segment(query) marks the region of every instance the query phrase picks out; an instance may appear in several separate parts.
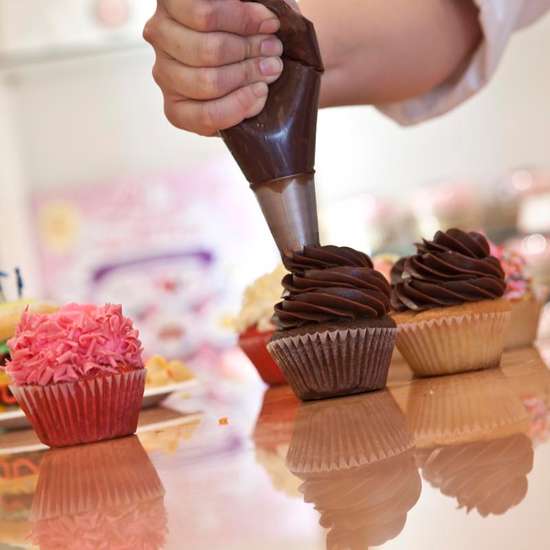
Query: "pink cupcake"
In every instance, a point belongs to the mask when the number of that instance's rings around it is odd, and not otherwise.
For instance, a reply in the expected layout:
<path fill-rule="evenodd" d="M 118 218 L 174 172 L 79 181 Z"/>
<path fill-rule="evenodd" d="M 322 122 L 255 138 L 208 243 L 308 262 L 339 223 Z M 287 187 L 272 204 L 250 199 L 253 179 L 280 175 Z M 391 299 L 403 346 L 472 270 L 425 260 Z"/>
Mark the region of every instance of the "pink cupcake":
<path fill-rule="evenodd" d="M 145 373 L 142 358 L 142 346 L 131 320 L 123 316 L 121 306 L 113 305 L 98 306 L 70 304 L 51 314 L 42 314 L 25 312 L 13 338 L 8 343 L 12 359 L 6 364 L 6 370 L 14 383 L 10 388 L 43 443 L 53 448 L 93 442 L 125 436 L 135 432 L 144 391 Z"/>

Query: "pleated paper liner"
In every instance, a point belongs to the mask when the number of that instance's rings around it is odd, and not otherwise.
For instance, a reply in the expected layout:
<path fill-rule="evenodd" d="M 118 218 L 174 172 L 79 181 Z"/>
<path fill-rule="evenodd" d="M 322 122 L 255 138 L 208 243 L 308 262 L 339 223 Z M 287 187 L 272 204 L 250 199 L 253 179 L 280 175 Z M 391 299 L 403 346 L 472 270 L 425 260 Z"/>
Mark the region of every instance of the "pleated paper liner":
<path fill-rule="evenodd" d="M 421 491 L 421 482 L 414 458 L 414 450 L 410 449 L 388 458 L 356 468 L 313 474 L 302 474 L 304 481 L 300 489 L 304 496 L 304 501 L 313 504 L 320 515 L 320 525 L 329 531 L 327 535 L 327 548 L 364 548 L 377 547 L 398 536 L 405 525 L 408 513 L 417 502 Z"/>
<path fill-rule="evenodd" d="M 120 437 L 134 433 L 136 429 L 143 396 L 145 380 L 145 369 L 135 369 L 120 374 L 101 376 L 69 383 L 54 384 L 43 386 L 34 385 L 12 386 L 10 388 L 28 418 L 41 441 L 51 447 L 61 447 L 93 442 Z"/>
<path fill-rule="evenodd" d="M 131 436 L 112 441 L 96 443 L 88 445 L 48 451 L 41 464 L 37 488 L 33 499 L 32 518 L 37 521 L 55 517 L 72 516 L 96 510 L 123 508 L 164 496 L 164 489 L 155 469 L 137 437 Z"/>
<path fill-rule="evenodd" d="M 500 364 L 503 348 L 504 334 L 510 319 L 510 312 L 500 311 L 491 313 L 475 313 L 458 316 L 441 317 L 418 322 L 400 323 L 398 327 L 397 347 L 415 374 L 419 376 L 431 376 L 457 373 L 496 367 Z"/>
<path fill-rule="evenodd" d="M 413 447 L 413 440 L 407 428 L 405 417 L 387 390 L 366 395 L 345 398 L 323 402 L 305 404 L 299 410 L 287 457 L 287 465 L 291 471 L 301 477 L 306 474 L 316 474 L 351 469 L 381 461 L 401 453 Z"/>
<path fill-rule="evenodd" d="M 312 400 L 366 392 L 381 389 L 385 387 L 397 330 L 393 328 L 349 328 L 351 329 L 328 330 L 323 332 L 283 337 L 272 341 L 268 346 L 269 351 L 286 376 L 287 380 L 294 391 L 302 400 Z"/>
<path fill-rule="evenodd" d="M 523 500 L 527 493 L 528 484 L 527 477 L 532 468 L 534 455 L 532 443 L 526 435 L 519 433 L 507 437 L 484 441 L 479 441 L 419 450 L 417 462 L 423 476 L 433 487 L 437 488 L 445 495 L 456 499 L 459 508 L 465 508 L 467 512 L 475 508 L 482 517 L 503 514 Z"/>
<path fill-rule="evenodd" d="M 491 370 L 460 374 L 452 376 L 418 380 L 412 382 L 406 409 L 407 424 L 416 444 L 420 448 L 502 437 L 515 433 L 528 431 L 528 415 L 521 401 L 511 389 L 509 383 L 499 368 Z"/>

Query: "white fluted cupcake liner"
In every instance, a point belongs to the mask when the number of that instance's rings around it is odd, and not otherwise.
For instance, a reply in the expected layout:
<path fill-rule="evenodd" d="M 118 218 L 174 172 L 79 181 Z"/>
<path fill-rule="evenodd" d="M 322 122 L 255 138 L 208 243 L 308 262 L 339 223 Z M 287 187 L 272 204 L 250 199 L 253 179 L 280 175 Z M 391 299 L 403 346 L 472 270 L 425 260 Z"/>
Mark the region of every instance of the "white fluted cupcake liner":
<path fill-rule="evenodd" d="M 405 417 L 388 391 L 382 391 L 362 396 L 350 397 L 327 402 L 306 404 L 299 410 L 287 457 L 287 464 L 290 470 L 297 475 L 315 474 L 348 470 L 381 461 L 404 452 L 414 446 L 413 438 L 407 428 Z"/>
<path fill-rule="evenodd" d="M 510 319 L 510 311 L 487 313 L 475 313 L 458 316 L 443 317 L 417 322 L 398 324 L 397 347 L 415 374 L 422 376 L 443 375 L 495 367 L 499 365 L 503 349 L 503 338 Z"/>
<path fill-rule="evenodd" d="M 421 448 L 460 443 L 495 437 L 502 437 L 527 429 L 528 417 L 521 401 L 513 392 L 507 380 L 499 368 L 485 371 L 467 373 L 450 376 L 413 381 L 406 408 L 406 416 L 409 429 L 413 436 L 417 447 Z"/>
<path fill-rule="evenodd" d="M 155 469 L 137 437 L 132 436 L 112 441 L 49 451 L 45 456 L 41 466 L 37 488 L 33 499 L 32 516 L 34 521 L 63 516 L 72 516 L 99 509 L 116 509 L 164 496 L 164 489 Z"/>
<path fill-rule="evenodd" d="M 136 431 L 143 397 L 145 378 L 145 369 L 137 369 L 119 374 L 84 379 L 74 382 L 41 386 L 35 385 L 10 386 L 11 390 L 28 418 L 41 441 L 51 447 L 61 447 L 93 442 L 130 435 Z"/>
<path fill-rule="evenodd" d="M 323 332 L 284 337 L 272 340 L 268 346 L 269 351 L 284 373 L 290 385 L 298 397 L 304 400 L 319 399 L 365 392 L 381 389 L 385 387 L 395 341 L 397 328 L 351 328 L 349 329 L 328 330 Z"/>

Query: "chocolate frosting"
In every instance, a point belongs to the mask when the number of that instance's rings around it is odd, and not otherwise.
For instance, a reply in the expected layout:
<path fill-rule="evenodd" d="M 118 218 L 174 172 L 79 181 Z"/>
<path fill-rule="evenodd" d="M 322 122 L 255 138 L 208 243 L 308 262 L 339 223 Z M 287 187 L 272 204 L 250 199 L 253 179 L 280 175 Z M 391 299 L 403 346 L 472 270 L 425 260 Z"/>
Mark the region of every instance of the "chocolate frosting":
<path fill-rule="evenodd" d="M 418 254 L 399 260 L 392 270 L 391 277 L 393 287 L 391 302 L 394 309 L 398 311 L 410 310 L 419 311 L 502 297 L 506 289 L 505 276 L 499 261 L 490 254 L 489 244 L 484 236 L 475 232 L 467 233 L 458 229 L 450 229 L 445 232 L 438 231 L 431 242 L 426 240 L 416 245 Z"/>
<path fill-rule="evenodd" d="M 284 300 L 275 306 L 274 322 L 281 329 L 291 329 L 314 323 L 321 323 L 346 320 L 375 319 L 384 317 L 388 312 L 390 304 L 390 287 L 383 275 L 372 268 L 372 262 L 367 255 L 346 247 L 325 246 L 327 247 L 307 247 L 300 253 L 295 253 L 287 257 L 286 265 L 292 273 L 284 277 L 282 283 L 285 290 Z"/>
<path fill-rule="evenodd" d="M 320 52 L 313 24 L 281 0 L 258 0 L 278 16 L 281 24 L 278 36 L 284 44 L 283 61 L 284 67 L 280 78 L 270 85 L 269 95 L 264 109 L 259 115 L 245 120 L 235 127 L 222 131 L 221 135 L 250 184 L 259 184 L 303 174 L 313 174 L 314 170 L 317 116 L 321 79 L 323 68 Z"/>

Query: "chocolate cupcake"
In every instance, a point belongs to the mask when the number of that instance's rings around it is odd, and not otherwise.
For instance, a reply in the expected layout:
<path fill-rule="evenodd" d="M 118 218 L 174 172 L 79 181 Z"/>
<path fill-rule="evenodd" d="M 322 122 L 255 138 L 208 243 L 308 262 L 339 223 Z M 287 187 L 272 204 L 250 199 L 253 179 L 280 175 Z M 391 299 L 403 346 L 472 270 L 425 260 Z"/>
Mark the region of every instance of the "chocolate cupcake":
<path fill-rule="evenodd" d="M 417 254 L 400 260 L 392 269 L 392 307 L 397 313 L 393 316 L 398 325 L 397 347 L 415 373 L 421 376 L 448 374 L 498 366 L 502 355 L 504 334 L 510 319 L 510 306 L 507 300 L 502 299 L 506 286 L 504 273 L 498 260 L 490 255 L 489 244 L 483 235 L 473 232 L 467 233 L 458 229 L 451 229 L 445 232 L 438 231 L 431 242 L 426 240 L 417 245 Z"/>
<path fill-rule="evenodd" d="M 373 269 L 373 264 L 367 255 L 346 247 L 309 247 L 286 258 L 285 265 L 292 272 L 281 281 L 286 292 L 283 301 L 275 306 L 274 322 L 278 328 L 268 346 L 269 351 L 283 371 L 296 394 L 303 400 L 320 399 L 381 389 L 385 386 L 397 330 L 394 322 L 388 315 L 390 300 L 390 287 L 383 275 Z"/>

